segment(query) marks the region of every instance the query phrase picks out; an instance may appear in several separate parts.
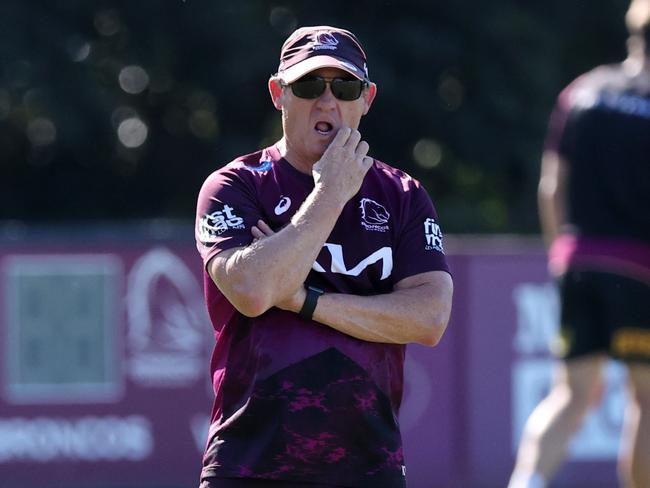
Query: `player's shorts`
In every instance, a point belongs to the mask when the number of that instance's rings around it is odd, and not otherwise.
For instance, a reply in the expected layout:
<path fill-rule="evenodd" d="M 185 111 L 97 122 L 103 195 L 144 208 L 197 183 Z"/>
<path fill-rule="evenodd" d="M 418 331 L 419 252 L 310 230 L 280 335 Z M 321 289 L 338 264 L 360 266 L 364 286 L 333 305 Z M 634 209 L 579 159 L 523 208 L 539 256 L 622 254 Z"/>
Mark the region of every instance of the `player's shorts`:
<path fill-rule="evenodd" d="M 202 479 L 199 488 L 342 488 L 329 485 L 295 482 L 276 480 L 267 480 L 244 478 L 227 478 L 207 477 Z"/>
<path fill-rule="evenodd" d="M 593 353 L 603 352 L 614 358 L 629 362 L 650 362 L 650 284 L 631 278 L 604 272 L 576 270 L 572 269 L 561 277 L 559 284 L 561 311 L 560 334 L 557 346 L 553 349 L 560 358 L 567 359 L 578 357 Z"/>

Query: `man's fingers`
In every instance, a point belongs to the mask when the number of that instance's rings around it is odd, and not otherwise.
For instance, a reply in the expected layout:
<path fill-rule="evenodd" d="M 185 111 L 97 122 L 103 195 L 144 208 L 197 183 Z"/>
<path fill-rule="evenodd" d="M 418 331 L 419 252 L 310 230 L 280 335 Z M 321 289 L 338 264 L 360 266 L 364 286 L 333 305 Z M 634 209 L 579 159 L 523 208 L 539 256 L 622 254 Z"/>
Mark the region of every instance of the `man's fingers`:
<path fill-rule="evenodd" d="M 346 142 L 350 136 L 352 129 L 348 127 L 344 126 L 339 129 L 336 135 L 328 147 L 337 146 L 343 146 Z"/>
<path fill-rule="evenodd" d="M 262 231 L 264 235 L 269 236 L 274 234 L 274 232 L 263 220 L 259 220 L 258 223 L 257 228 Z"/>
<path fill-rule="evenodd" d="M 360 141 L 356 147 L 355 154 L 355 158 L 358 159 L 364 158 L 367 154 L 369 149 L 369 144 L 365 141 Z"/>
<path fill-rule="evenodd" d="M 354 154 L 356 158 L 361 157 L 367 153 L 368 148 L 367 143 L 363 142 L 363 146 L 359 148 L 361 139 L 361 135 L 359 131 L 343 125 L 338 131 L 336 135 L 326 150 L 326 154 L 328 153 L 332 155 L 336 154 L 335 150 L 339 148 L 343 148 L 350 154 Z"/>
<path fill-rule="evenodd" d="M 264 221 L 260 219 L 257 223 L 258 224 L 251 227 L 251 233 L 253 237 L 253 242 L 257 242 L 259 240 L 270 236 L 274 234 L 274 232 Z"/>
<path fill-rule="evenodd" d="M 359 144 L 359 143 L 361 139 L 361 135 L 359 131 L 357 130 L 352 130 L 344 146 L 348 148 L 350 152 L 354 153 Z"/>
<path fill-rule="evenodd" d="M 333 140 L 329 144 L 319 162 L 329 157 L 333 157 L 336 153 L 337 155 L 340 148 L 344 147 L 351 133 L 351 128 L 343 126 L 339 129 Z"/>

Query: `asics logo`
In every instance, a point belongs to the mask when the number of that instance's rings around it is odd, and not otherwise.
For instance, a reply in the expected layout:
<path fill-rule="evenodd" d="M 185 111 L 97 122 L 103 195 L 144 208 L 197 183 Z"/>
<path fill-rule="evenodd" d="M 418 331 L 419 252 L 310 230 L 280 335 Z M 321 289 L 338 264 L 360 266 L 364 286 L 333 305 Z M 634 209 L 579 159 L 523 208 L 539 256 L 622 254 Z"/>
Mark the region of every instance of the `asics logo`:
<path fill-rule="evenodd" d="M 284 213 L 290 208 L 291 204 L 291 200 L 289 197 L 283 196 L 282 196 L 275 208 L 274 211 L 276 215 L 280 215 Z"/>

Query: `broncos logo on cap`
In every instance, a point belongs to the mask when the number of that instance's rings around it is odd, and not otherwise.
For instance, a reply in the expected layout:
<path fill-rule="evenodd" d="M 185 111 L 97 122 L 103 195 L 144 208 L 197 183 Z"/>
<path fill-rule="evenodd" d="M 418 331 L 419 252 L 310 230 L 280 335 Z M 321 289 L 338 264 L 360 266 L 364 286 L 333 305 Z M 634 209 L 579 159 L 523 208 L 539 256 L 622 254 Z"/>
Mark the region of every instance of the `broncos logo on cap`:
<path fill-rule="evenodd" d="M 326 32 L 321 32 L 316 35 L 316 43 L 321 45 L 336 46 L 339 42 L 333 34 Z"/>

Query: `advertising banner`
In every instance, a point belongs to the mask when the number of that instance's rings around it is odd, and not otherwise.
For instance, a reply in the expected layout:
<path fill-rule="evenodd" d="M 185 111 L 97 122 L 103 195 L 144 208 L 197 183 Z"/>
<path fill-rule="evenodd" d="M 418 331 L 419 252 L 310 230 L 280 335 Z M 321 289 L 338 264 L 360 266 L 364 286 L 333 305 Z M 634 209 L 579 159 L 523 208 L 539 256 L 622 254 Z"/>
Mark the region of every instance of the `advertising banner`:
<path fill-rule="evenodd" d="M 91 240 L 86 242 L 49 239 L 0 242 L 0 485 L 4 488 L 89 487 L 149 487 L 186 488 L 197 486 L 212 400 L 209 365 L 214 338 L 203 300 L 201 263 L 192 241 L 157 238 Z M 548 390 L 553 364 L 548 351 L 557 326 L 558 304 L 555 286 L 547 277 L 544 255 L 540 247 L 523 251 L 500 244 L 449 253 L 455 284 L 454 309 L 448 330 L 437 347 L 408 346 L 405 373 L 405 391 L 400 419 L 404 440 L 407 479 L 410 488 L 460 487 L 493 488 L 506 486 L 523 426 L 533 408 Z M 571 447 L 571 459 L 557 478 L 557 487 L 610 487 L 616 485 L 615 464 L 625 398 L 625 375 L 621 366 L 613 363 L 607 369 L 607 390 L 601 406 L 589 417 Z"/>

